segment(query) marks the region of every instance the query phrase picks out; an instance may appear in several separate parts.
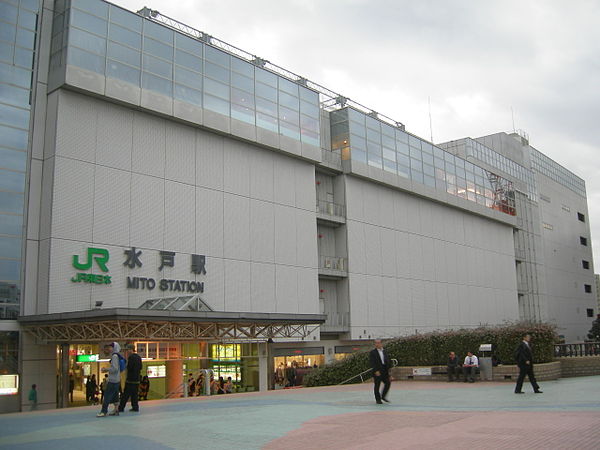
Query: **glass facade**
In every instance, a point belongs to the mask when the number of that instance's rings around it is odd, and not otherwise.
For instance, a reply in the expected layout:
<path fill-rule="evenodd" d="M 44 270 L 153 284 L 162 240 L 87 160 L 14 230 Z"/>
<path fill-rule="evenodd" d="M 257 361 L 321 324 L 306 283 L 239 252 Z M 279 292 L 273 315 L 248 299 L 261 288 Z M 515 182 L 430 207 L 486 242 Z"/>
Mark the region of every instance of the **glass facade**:
<path fill-rule="evenodd" d="M 351 108 L 344 108 L 330 113 L 332 150 L 341 152 L 342 158 L 360 162 L 434 188 L 443 190 L 448 193 L 511 215 L 515 215 L 514 192 L 512 182 L 501 177 L 437 147 L 428 142 L 381 121 L 364 113 Z"/>
<path fill-rule="evenodd" d="M 554 181 L 564 186 L 581 196 L 585 198 L 586 194 L 585 181 L 537 150 L 532 148 L 531 157 L 531 164 L 534 172 L 540 173 L 548 177 Z"/>
<path fill-rule="evenodd" d="M 83 0 L 60 1 L 54 16 L 51 68 L 58 69 L 66 64 L 79 67 L 174 99 L 265 129 L 314 146 L 320 146 L 319 109 L 319 93 L 205 43 L 118 7 L 101 1 Z"/>
<path fill-rule="evenodd" d="M 24 205 L 32 89 L 32 74 L 39 8 L 39 0 L 0 1 L 0 319 L 14 319 L 18 316 L 21 286 L 21 273 Z"/>
<path fill-rule="evenodd" d="M 537 201 L 537 191 L 533 172 L 525 167 L 519 164 L 478 142 L 469 138 L 465 138 L 466 156 L 472 156 L 504 172 L 525 183 L 527 187 L 527 194 L 532 201 Z"/>

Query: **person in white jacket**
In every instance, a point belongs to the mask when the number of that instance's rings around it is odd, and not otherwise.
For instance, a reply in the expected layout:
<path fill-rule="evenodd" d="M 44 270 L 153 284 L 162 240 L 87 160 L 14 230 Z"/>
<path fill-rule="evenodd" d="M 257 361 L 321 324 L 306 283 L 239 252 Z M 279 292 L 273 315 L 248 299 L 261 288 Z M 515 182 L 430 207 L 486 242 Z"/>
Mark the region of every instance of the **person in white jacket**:
<path fill-rule="evenodd" d="M 119 415 L 118 407 L 119 399 L 119 391 L 121 379 L 120 376 L 120 369 L 119 358 L 120 344 L 113 342 L 104 346 L 104 350 L 105 354 L 110 355 L 110 366 L 101 368 L 101 372 L 108 372 L 108 380 L 106 390 L 104 393 L 104 397 L 101 410 L 97 415 L 97 417 L 104 417 L 107 415 Z M 108 407 L 111 402 L 114 406 L 114 409 L 108 414 Z"/>

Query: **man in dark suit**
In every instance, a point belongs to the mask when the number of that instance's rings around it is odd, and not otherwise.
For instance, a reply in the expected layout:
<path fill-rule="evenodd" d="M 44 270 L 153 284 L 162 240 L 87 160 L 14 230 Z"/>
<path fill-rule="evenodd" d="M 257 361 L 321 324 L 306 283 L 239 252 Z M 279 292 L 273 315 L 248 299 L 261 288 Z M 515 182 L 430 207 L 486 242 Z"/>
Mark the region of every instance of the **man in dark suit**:
<path fill-rule="evenodd" d="M 530 342 L 531 338 L 530 334 L 526 334 L 516 350 L 515 355 L 515 359 L 519 368 L 519 374 L 515 389 L 515 394 L 522 394 L 522 387 L 525 376 L 527 375 L 530 381 L 535 393 L 542 393 L 536 380 L 533 369 L 533 355 Z"/>
<path fill-rule="evenodd" d="M 390 386 L 390 381 L 389 370 L 391 367 L 391 363 L 387 353 L 383 348 L 382 341 L 379 339 L 374 340 L 375 348 L 370 352 L 369 357 L 370 363 L 373 371 L 374 387 L 374 392 L 377 405 L 378 404 L 382 404 L 382 400 L 389 403 L 387 396 Z M 383 381 L 384 385 L 383 391 L 380 394 L 380 386 Z"/>

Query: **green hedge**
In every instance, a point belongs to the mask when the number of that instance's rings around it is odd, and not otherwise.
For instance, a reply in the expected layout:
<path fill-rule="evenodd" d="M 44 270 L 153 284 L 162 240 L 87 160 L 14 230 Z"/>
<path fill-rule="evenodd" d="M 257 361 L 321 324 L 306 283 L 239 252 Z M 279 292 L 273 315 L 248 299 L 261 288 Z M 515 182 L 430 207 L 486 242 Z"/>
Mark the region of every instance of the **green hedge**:
<path fill-rule="evenodd" d="M 554 350 L 553 346 L 557 338 L 554 325 L 518 323 L 504 326 L 490 327 L 444 331 L 413 335 L 387 341 L 384 346 L 390 357 L 398 360 L 400 366 L 421 366 L 446 365 L 449 351 L 455 351 L 461 361 L 469 350 L 477 355 L 480 344 L 494 344 L 494 353 L 503 364 L 515 364 L 513 354 L 523 335 L 529 332 L 532 336 L 532 342 L 534 349 L 534 362 L 539 363 L 549 362 L 553 360 Z M 309 386 L 331 385 L 338 384 L 360 373 L 369 368 L 368 352 L 361 352 L 352 355 L 345 359 L 314 370 L 304 376 L 304 385 Z M 358 378 L 355 382 L 361 382 Z"/>

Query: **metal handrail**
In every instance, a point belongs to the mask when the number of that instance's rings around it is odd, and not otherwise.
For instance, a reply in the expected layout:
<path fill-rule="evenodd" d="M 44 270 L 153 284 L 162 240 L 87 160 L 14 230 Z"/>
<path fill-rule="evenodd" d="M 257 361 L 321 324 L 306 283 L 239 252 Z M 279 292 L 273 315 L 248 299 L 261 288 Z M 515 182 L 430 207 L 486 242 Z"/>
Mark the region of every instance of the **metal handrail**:
<path fill-rule="evenodd" d="M 587 343 L 563 344 L 554 344 L 554 357 L 571 357 L 594 356 L 600 355 L 600 342 L 585 342 Z"/>
<path fill-rule="evenodd" d="M 363 375 L 373 370 L 374 369 L 370 368 L 366 370 L 342 382 L 338 384 L 338 386 L 346 383 L 359 377 L 360 377 L 361 381 L 361 383 L 364 383 Z M 392 367 L 397 367 L 398 363 L 397 359 L 391 359 L 392 363 Z"/>

